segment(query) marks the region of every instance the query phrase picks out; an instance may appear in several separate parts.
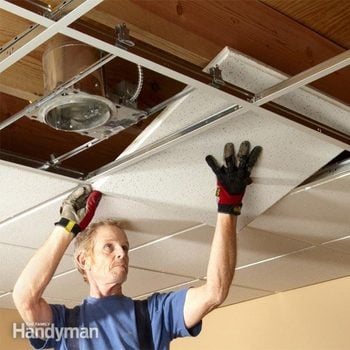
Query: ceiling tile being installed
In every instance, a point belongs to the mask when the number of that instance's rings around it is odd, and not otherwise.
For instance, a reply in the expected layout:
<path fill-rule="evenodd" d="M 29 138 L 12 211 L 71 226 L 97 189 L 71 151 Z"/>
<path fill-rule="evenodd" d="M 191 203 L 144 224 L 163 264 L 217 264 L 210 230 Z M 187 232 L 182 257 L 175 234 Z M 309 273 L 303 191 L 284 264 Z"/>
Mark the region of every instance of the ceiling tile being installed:
<path fill-rule="evenodd" d="M 303 251 L 298 252 L 266 262 L 249 267 L 238 269 L 235 275 L 235 283 L 244 286 L 272 291 L 284 291 L 325 281 L 349 275 L 350 263 L 350 254 L 345 254 L 321 247 L 308 248 Z"/>
<path fill-rule="evenodd" d="M 262 116 L 251 112 L 237 116 L 233 114 L 230 119 L 214 128 L 208 130 L 183 141 L 155 155 L 149 157 L 124 169 L 120 169 L 110 176 L 106 180 L 100 187 L 103 192 L 112 193 L 137 201 L 144 202 L 156 208 L 164 206 L 179 213 L 184 219 L 198 221 L 214 225 L 216 220 L 215 183 L 215 178 L 205 161 L 205 157 L 210 153 L 221 161 L 224 144 L 228 142 L 234 142 L 237 148 L 242 141 L 250 140 L 252 146 L 259 145 L 263 146 L 263 152 L 252 174 L 253 183 L 247 190 L 245 197 L 242 216 L 239 221 L 239 230 L 247 224 L 330 160 L 340 153 L 342 149 L 325 141 L 282 122 L 271 113 L 267 113 Z"/>

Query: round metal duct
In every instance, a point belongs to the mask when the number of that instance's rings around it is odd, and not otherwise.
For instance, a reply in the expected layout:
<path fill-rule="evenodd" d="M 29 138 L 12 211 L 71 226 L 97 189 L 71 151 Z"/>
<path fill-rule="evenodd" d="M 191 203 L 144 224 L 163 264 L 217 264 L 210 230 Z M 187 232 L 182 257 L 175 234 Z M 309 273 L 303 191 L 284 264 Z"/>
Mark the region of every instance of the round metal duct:
<path fill-rule="evenodd" d="M 90 130 L 100 126 L 106 123 L 116 111 L 115 105 L 105 97 L 103 77 L 101 69 L 95 71 L 72 87 L 67 93 L 53 99 L 41 107 L 38 114 L 42 120 L 53 128 L 66 131 L 79 131 Z M 83 70 L 96 62 L 100 56 L 99 50 L 77 41 L 58 35 L 49 43 L 47 48 L 43 55 L 44 85 L 46 91 L 50 91 L 54 89 L 59 85 L 73 78 Z"/>

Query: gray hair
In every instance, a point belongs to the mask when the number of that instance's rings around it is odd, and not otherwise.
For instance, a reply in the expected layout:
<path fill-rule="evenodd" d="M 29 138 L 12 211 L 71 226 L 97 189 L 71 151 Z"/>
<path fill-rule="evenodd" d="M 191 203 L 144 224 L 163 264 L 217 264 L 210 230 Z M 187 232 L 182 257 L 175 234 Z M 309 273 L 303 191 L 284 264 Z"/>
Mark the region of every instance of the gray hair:
<path fill-rule="evenodd" d="M 118 228 L 122 230 L 122 223 L 118 220 L 111 218 L 103 219 L 99 221 L 92 223 L 83 231 L 78 234 L 75 239 L 74 246 L 74 259 L 75 265 L 78 270 L 82 275 L 85 282 L 88 282 L 85 270 L 81 267 L 78 261 L 78 257 L 81 255 L 89 256 L 93 259 L 94 240 L 96 233 L 97 229 L 102 226 L 113 226 Z"/>

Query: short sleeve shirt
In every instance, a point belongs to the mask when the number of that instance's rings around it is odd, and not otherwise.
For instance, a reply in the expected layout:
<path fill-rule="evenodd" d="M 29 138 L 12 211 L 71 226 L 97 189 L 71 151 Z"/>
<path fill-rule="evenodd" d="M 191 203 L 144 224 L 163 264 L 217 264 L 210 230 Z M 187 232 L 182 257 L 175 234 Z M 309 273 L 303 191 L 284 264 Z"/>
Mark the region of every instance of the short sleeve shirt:
<path fill-rule="evenodd" d="M 70 330 L 69 336 L 79 337 L 79 350 L 107 350 L 111 349 L 122 350 L 132 350 L 139 349 L 139 347 L 134 308 L 134 303 L 132 299 L 124 296 L 107 296 L 109 297 L 98 298 L 88 297 L 83 300 L 80 309 L 80 322 L 79 329 Z M 151 322 L 153 343 L 156 350 L 164 350 L 169 349 L 170 341 L 178 337 L 195 336 L 199 334 L 201 330 L 201 322 L 191 329 L 187 329 L 184 322 L 183 312 L 187 289 L 183 289 L 179 291 L 161 294 L 157 293 L 148 298 L 148 306 Z M 51 325 L 52 331 L 49 338 L 45 341 L 40 339 L 30 339 L 32 346 L 36 349 L 44 349 L 53 348 L 59 350 L 69 350 L 67 346 L 64 332 L 68 331 L 65 327 L 65 313 L 66 307 L 63 305 L 50 305 L 53 313 L 53 324 Z"/>

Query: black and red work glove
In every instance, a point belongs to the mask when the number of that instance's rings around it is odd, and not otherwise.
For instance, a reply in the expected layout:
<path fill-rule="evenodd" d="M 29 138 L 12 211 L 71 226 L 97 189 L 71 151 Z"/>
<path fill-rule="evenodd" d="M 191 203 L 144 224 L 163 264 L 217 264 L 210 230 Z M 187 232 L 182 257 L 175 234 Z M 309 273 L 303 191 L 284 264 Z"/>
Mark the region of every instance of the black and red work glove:
<path fill-rule="evenodd" d="M 85 185 L 79 187 L 70 194 L 63 202 L 61 206 L 60 211 L 61 217 L 59 221 L 54 224 L 64 227 L 68 232 L 72 232 L 74 236 L 86 228 L 89 224 L 93 217 L 100 200 L 102 196 L 102 193 L 98 191 L 92 189 L 91 185 Z"/>
<path fill-rule="evenodd" d="M 240 215 L 242 205 L 242 201 L 246 188 L 252 181 L 250 177 L 251 171 L 259 156 L 263 148 L 257 145 L 250 153 L 250 144 L 247 140 L 241 143 L 237 157 L 239 162 L 237 167 L 234 151 L 234 146 L 231 142 L 226 144 L 224 150 L 224 159 L 226 164 L 220 167 L 214 156 L 208 155 L 205 159 L 217 177 L 217 190 L 216 195 L 218 198 L 218 212 L 236 215 Z"/>

